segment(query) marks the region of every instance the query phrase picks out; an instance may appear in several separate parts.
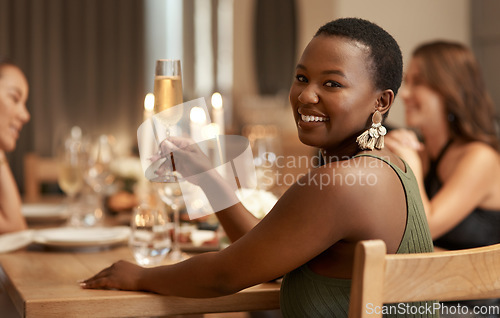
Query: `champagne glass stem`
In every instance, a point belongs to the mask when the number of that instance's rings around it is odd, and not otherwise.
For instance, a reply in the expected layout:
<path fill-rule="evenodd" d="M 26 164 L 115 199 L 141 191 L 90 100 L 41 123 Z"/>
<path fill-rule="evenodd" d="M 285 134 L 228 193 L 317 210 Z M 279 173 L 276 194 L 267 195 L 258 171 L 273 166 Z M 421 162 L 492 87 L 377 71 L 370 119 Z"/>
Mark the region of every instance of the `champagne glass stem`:
<path fill-rule="evenodd" d="M 80 217 L 78 211 L 75 207 L 76 199 L 75 201 L 76 195 L 74 194 L 68 194 L 67 199 L 67 207 L 66 207 L 68 215 L 67 224 L 69 226 L 79 227 L 81 225 L 80 222 Z"/>
<path fill-rule="evenodd" d="M 180 210 L 177 204 L 172 204 L 171 207 L 173 211 L 174 230 L 173 237 L 173 241 L 170 259 L 175 260 L 181 260 L 184 258 L 181 251 L 179 242 L 180 234 Z"/>

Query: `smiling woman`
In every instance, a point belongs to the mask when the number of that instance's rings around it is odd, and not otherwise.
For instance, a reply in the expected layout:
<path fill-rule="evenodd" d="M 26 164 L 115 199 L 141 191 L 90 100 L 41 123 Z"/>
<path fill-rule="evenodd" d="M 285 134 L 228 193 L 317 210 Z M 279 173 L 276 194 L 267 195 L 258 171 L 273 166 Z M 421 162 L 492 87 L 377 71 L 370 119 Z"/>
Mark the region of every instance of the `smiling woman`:
<path fill-rule="evenodd" d="M 19 193 L 14 179 L 5 157 L 5 151 L 9 152 L 15 149 L 19 133 L 23 125 L 29 121 L 30 116 L 26 108 L 26 102 L 28 95 L 28 83 L 22 71 L 14 64 L 6 59 L 0 58 L 0 233 L 15 231 L 25 229 L 26 225 L 25 221 L 21 214 L 21 202 Z"/>
<path fill-rule="evenodd" d="M 402 59 L 398 44 L 386 31 L 366 20 L 347 18 L 333 21 L 320 28 L 303 53 L 296 70 L 295 80 L 290 91 L 289 99 L 300 139 L 304 144 L 321 148 L 326 163 L 320 167 L 314 167 L 284 193 L 272 209 L 262 220 L 258 220 L 240 202 L 216 213 L 226 233 L 233 243 L 221 252 L 198 255 L 175 265 L 150 268 L 142 268 L 127 262 L 118 262 L 82 283 L 83 288 L 111 288 L 131 290 L 146 290 L 162 294 L 190 297 L 214 297 L 233 293 L 248 287 L 284 276 L 281 288 L 280 305 L 284 317 L 346 317 L 348 311 L 354 249 L 359 240 L 380 239 L 385 241 L 389 253 L 409 253 L 430 252 L 433 248 L 415 178 L 408 165 L 382 146 L 369 151 L 356 142 L 357 137 L 374 124 L 370 120 L 388 112 L 400 85 L 402 74 Z M 183 140 L 170 137 L 163 150 L 168 156 L 173 149 L 186 155 L 182 165 L 200 167 L 210 160 L 196 147 L 183 147 Z M 203 171 L 212 171 L 209 192 L 217 192 L 217 198 L 235 196 L 233 190 L 215 170 L 205 165 Z M 431 314 L 405 317 L 435 317 Z"/>

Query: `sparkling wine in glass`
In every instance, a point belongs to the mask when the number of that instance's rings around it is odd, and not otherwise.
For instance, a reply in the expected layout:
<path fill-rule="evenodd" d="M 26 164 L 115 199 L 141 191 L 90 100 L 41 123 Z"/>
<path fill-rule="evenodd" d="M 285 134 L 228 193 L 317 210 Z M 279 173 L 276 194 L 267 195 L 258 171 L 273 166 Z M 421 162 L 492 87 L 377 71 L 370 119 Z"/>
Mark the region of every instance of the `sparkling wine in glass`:
<path fill-rule="evenodd" d="M 179 104 L 183 104 L 183 102 L 181 68 L 180 60 L 170 60 L 157 60 L 156 63 L 154 86 L 155 104 L 154 109 L 155 113 L 158 113 Z"/>
<path fill-rule="evenodd" d="M 70 217 L 69 222 L 70 225 L 76 225 L 75 222 L 78 218 L 77 212 L 75 208 L 75 198 L 82 189 L 84 184 L 83 174 L 85 158 L 82 148 L 81 129 L 73 127 L 71 136 L 65 139 L 61 147 L 58 152 L 59 161 L 58 180 L 59 187 L 68 196 L 68 206 L 67 210 Z"/>
<path fill-rule="evenodd" d="M 171 131 L 175 131 L 176 135 L 182 131 L 178 124 L 183 114 L 183 107 L 173 107 L 183 103 L 181 65 L 180 60 L 163 59 L 156 62 L 154 85 L 155 105 L 154 110 L 156 114 L 160 113 L 164 116 L 159 116 L 161 123 L 165 130 L 160 132 L 155 130 L 156 139 L 159 145 L 163 138 L 167 138 L 172 135 Z M 172 249 L 169 257 L 171 260 L 178 261 L 185 258 L 181 251 L 179 246 L 180 224 L 179 216 L 181 207 L 184 203 L 176 171 L 169 171 L 164 175 L 154 179 L 156 188 L 163 202 L 170 206 L 173 212 L 174 229 Z M 172 169 L 175 165 L 172 156 Z M 159 135 L 163 136 L 160 139 Z"/>

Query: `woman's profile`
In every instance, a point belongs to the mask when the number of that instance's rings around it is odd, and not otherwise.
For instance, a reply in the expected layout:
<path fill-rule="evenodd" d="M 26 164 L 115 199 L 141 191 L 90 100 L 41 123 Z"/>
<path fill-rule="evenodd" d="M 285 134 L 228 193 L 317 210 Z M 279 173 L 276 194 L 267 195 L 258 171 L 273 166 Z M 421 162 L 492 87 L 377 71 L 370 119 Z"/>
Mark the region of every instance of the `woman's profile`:
<path fill-rule="evenodd" d="M 26 78 L 21 70 L 12 62 L 5 58 L 0 58 L 0 233 L 12 232 L 26 229 L 27 225 L 21 213 L 21 198 L 15 181 L 5 156 L 5 152 L 10 152 L 15 149 L 18 137 L 22 126 L 28 122 L 30 117 L 25 105 L 28 97 L 28 84 Z"/>

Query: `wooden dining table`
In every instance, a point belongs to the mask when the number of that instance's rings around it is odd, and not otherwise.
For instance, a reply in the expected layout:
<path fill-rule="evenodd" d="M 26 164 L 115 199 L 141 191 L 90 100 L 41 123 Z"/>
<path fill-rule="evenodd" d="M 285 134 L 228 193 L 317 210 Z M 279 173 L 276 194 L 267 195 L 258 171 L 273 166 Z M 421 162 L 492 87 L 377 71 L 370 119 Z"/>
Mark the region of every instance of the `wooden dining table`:
<path fill-rule="evenodd" d="M 90 290 L 80 288 L 78 281 L 89 277 L 116 261 L 121 259 L 133 261 L 132 254 L 126 245 L 120 245 L 111 248 L 87 251 L 73 250 L 55 250 L 37 247 L 31 247 L 5 254 L 0 254 L 0 283 L 11 299 L 21 317 L 31 318 L 56 317 L 137 317 L 166 316 L 184 314 L 194 314 L 266 310 L 279 308 L 279 294 L 280 284 L 276 282 L 265 283 L 241 291 L 232 295 L 213 298 L 187 298 L 159 295 L 154 293 L 111 290 Z"/>

